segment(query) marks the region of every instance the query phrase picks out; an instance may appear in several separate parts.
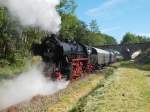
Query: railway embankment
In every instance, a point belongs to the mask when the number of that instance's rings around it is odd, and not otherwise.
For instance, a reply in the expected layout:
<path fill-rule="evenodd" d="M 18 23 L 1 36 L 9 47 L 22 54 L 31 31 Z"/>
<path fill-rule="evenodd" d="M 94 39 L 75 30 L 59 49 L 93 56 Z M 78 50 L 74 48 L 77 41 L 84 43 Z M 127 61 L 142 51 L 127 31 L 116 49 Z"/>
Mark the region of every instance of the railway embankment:
<path fill-rule="evenodd" d="M 136 64 L 134 64 L 131 62 L 123 62 L 114 66 L 117 68 L 113 74 L 103 82 L 104 86 L 97 86 L 97 89 L 93 90 L 90 94 L 80 99 L 80 100 L 70 112 L 149 112 L 150 108 L 150 66 L 148 65 L 141 66 Z"/>
<path fill-rule="evenodd" d="M 32 100 L 27 102 L 23 102 L 17 105 L 11 107 L 1 112 L 65 112 L 71 110 L 76 104 L 79 100 L 81 98 L 87 95 L 99 85 L 104 86 L 100 84 L 105 78 L 112 74 L 113 70 L 112 68 L 107 68 L 103 70 L 93 74 L 87 75 L 87 76 L 80 79 L 69 84 L 67 88 L 59 91 L 60 92 L 54 93 L 56 94 L 44 96 L 38 95 L 32 98 Z"/>
<path fill-rule="evenodd" d="M 115 112 L 123 111 L 130 112 L 148 112 L 150 109 L 150 68 L 149 64 L 141 66 L 142 65 L 135 64 L 132 62 L 121 62 L 119 63 L 114 64 L 106 69 L 105 69 L 94 74 L 89 75 L 69 84 L 67 88 L 60 91 L 52 95 L 43 96 L 39 95 L 33 97 L 30 101 L 26 102 L 23 102 L 17 105 L 11 107 L 1 112 L 110 112 L 108 111 Z"/>

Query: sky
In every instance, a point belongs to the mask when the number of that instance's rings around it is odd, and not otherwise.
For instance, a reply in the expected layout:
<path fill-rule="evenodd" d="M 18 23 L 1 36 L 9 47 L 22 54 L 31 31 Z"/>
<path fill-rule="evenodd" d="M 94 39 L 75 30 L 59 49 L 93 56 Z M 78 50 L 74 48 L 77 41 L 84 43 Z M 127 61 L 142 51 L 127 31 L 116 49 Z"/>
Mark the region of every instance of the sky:
<path fill-rule="evenodd" d="M 91 20 L 96 19 L 99 26 L 99 28 L 102 33 L 105 33 L 110 35 L 116 38 L 117 41 L 120 42 L 123 36 L 126 32 L 130 32 L 138 35 L 142 35 L 150 37 L 150 0 L 76 0 L 76 1 L 78 5 L 76 12 L 76 14 L 80 20 L 84 21 L 87 24 L 89 24 Z"/>

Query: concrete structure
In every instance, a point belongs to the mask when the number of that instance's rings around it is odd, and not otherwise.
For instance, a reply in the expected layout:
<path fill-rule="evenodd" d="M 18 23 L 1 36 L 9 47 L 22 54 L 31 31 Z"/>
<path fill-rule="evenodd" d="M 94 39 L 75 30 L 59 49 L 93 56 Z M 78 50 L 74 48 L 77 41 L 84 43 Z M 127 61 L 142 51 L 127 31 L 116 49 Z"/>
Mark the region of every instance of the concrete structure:
<path fill-rule="evenodd" d="M 142 52 L 149 48 L 150 48 L 150 42 L 146 42 L 144 43 L 133 43 L 125 44 L 121 45 L 123 44 L 115 45 L 108 45 L 96 46 L 96 47 L 106 50 L 110 49 L 115 50 L 121 53 L 124 58 L 126 59 L 130 59 L 132 54 L 137 51 L 141 50 Z"/>

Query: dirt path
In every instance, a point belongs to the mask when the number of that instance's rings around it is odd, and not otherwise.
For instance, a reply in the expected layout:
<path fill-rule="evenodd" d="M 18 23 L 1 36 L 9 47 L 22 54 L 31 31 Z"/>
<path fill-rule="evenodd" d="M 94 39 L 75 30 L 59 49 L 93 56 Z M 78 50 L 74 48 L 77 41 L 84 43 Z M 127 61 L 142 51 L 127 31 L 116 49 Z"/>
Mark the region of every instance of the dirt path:
<path fill-rule="evenodd" d="M 134 68 L 123 68 L 119 67 L 115 72 L 115 73 L 106 80 L 104 82 L 104 87 L 99 87 L 86 97 L 80 100 L 73 110 L 70 112 L 150 112 L 150 71 L 144 71 Z"/>

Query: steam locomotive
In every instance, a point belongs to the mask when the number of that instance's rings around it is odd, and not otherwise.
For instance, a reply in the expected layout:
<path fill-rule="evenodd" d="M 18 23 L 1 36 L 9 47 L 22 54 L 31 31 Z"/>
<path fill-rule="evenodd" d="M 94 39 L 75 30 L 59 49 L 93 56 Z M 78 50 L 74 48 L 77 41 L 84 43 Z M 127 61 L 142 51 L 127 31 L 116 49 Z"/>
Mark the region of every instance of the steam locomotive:
<path fill-rule="evenodd" d="M 87 73 L 92 72 L 96 69 L 102 68 L 102 67 L 114 62 L 115 62 L 116 58 L 114 53 L 93 47 L 88 46 L 74 41 L 65 41 L 67 42 L 61 41 L 59 40 L 56 35 L 51 35 L 42 40 L 41 44 L 35 43 L 32 44 L 32 51 L 35 56 L 41 56 L 46 66 L 44 71 L 46 75 L 47 76 L 55 80 L 55 79 L 59 80 L 63 78 L 64 78 L 67 80 L 72 80 L 81 77 Z"/>

